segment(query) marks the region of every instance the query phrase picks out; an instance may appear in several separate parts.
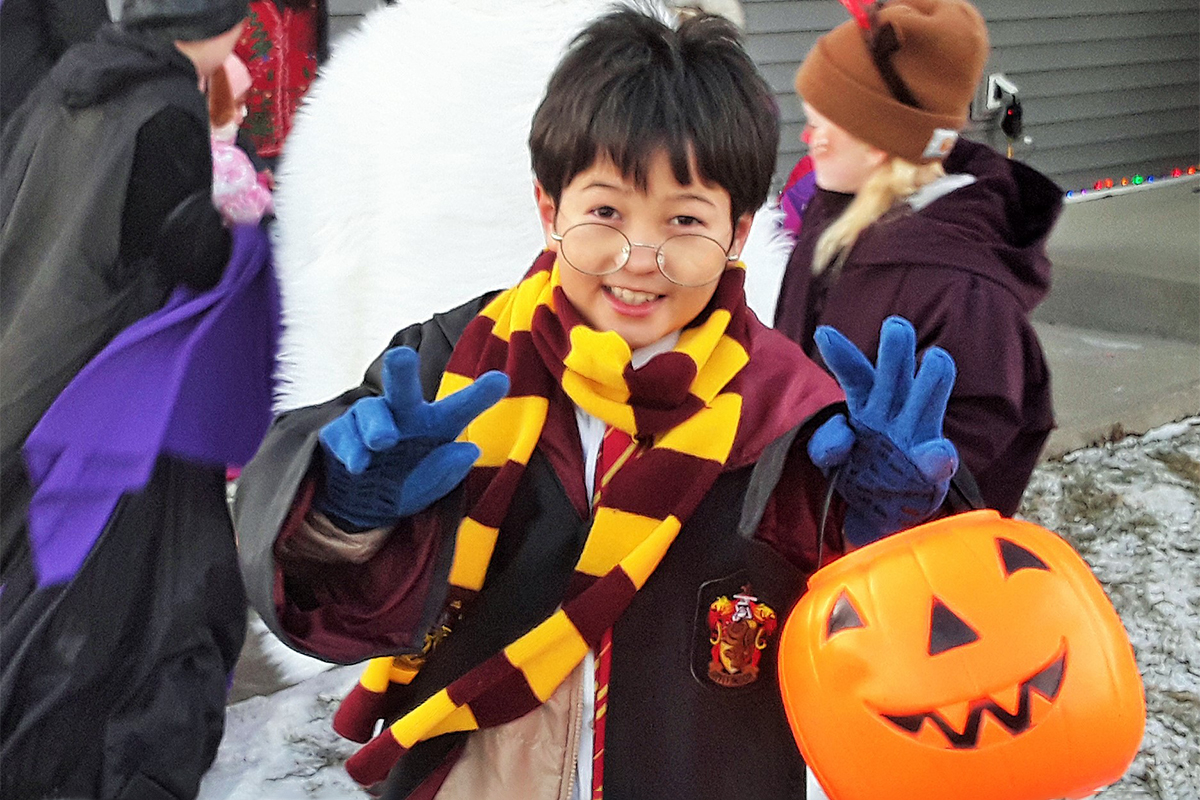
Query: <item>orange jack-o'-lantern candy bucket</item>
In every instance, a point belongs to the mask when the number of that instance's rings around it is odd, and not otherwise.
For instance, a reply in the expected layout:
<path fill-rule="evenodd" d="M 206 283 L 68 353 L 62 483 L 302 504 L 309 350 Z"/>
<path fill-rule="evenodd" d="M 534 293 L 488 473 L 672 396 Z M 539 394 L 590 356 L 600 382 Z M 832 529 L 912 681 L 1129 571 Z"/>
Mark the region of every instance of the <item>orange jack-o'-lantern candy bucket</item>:
<path fill-rule="evenodd" d="M 784 625 L 779 644 L 779 680 L 788 717 L 803 756 L 832 800 L 1044 800 L 1085 797 L 1120 778 L 1137 752 L 1146 722 L 1143 689 L 1132 649 L 1118 615 L 1084 561 L 1062 538 L 1034 524 L 1003 518 L 993 511 L 976 511 L 928 523 L 861 548 L 818 571 Z"/>

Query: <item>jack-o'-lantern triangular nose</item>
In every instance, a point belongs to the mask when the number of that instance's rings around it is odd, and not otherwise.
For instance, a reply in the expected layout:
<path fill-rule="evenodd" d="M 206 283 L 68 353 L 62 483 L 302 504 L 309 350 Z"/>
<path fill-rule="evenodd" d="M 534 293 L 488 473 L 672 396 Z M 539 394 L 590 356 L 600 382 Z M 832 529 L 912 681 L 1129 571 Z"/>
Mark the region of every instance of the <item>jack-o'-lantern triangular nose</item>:
<path fill-rule="evenodd" d="M 968 624 L 950 610 L 941 600 L 934 598 L 931 615 L 930 632 L 928 651 L 931 656 L 977 641 L 980 637 Z"/>

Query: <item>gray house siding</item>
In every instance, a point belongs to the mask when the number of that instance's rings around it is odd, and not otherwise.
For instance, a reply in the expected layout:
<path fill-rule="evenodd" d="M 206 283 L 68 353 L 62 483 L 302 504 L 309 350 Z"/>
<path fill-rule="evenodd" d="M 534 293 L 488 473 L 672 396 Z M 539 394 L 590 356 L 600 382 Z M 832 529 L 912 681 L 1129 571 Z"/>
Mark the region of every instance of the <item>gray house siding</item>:
<path fill-rule="evenodd" d="M 985 73 L 1002 72 L 1020 88 L 1025 134 L 1032 141 L 1016 143 L 1013 155 L 1046 172 L 1068 190 L 1088 187 L 1101 179 L 1160 174 L 1200 162 L 1200 2 L 1192 0 L 976 0 L 988 23 L 993 50 Z M 805 150 L 798 140 L 804 116 L 791 84 L 799 62 L 820 34 L 849 17 L 834 0 L 745 0 L 748 48 L 777 94 L 783 121 L 779 175 L 784 177 Z M 967 135 L 1001 147 L 1007 144 L 994 121 L 975 119 Z"/>
<path fill-rule="evenodd" d="M 364 14 L 377 6 L 382 4 L 381 0 L 327 0 L 327 6 L 329 14 L 329 35 L 331 43 L 335 43 L 342 34 L 356 26 Z"/>
<path fill-rule="evenodd" d="M 1028 144 L 1017 142 L 1013 154 L 1053 177 L 1067 190 L 1085 188 L 1102 179 L 1164 174 L 1172 168 L 1200 164 L 1200 0 L 975 0 L 987 20 L 993 48 L 986 73 L 1002 72 L 1019 87 Z M 799 139 L 804 117 L 791 83 L 801 60 L 821 34 L 849 18 L 836 0 L 743 0 L 747 23 L 747 47 L 777 95 L 783 122 L 777 184 L 781 182 L 804 151 Z M 362 14 L 379 4 L 379 0 L 329 0 L 332 39 L 354 26 Z M 1007 144 L 993 120 L 974 118 L 967 134 L 1002 148 Z"/>

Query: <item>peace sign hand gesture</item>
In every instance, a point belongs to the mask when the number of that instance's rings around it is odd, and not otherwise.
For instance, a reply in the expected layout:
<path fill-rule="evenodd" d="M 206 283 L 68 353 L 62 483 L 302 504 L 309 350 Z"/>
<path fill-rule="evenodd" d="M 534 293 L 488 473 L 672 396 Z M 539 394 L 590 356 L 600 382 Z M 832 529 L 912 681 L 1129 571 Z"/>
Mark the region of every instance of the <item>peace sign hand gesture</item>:
<path fill-rule="evenodd" d="M 895 315 L 882 323 L 877 365 L 872 365 L 865 355 L 841 333 L 829 326 L 818 327 L 815 337 L 818 349 L 845 392 L 850 419 L 839 414 L 822 425 L 809 440 L 808 451 L 815 465 L 827 472 L 839 467 L 835 487 L 848 504 L 844 533 L 848 542 L 856 547 L 927 520 L 942 503 L 959 462 L 955 446 L 942 436 L 942 426 L 956 371 L 952 357 L 939 347 L 928 348 L 914 377 L 916 337 L 911 323 Z"/>
<path fill-rule="evenodd" d="M 466 476 L 481 452 L 475 444 L 455 441 L 464 427 L 506 395 L 510 384 L 504 372 L 488 372 L 469 386 L 432 404 L 423 399 L 419 376 L 419 357 L 413 349 L 399 346 L 384 353 L 382 369 L 383 395 L 360 398 L 348 410 L 321 429 L 318 437 L 325 455 L 325 483 L 313 502 L 316 508 L 347 527 L 360 530 L 390 525 L 425 508 L 454 489 Z"/>

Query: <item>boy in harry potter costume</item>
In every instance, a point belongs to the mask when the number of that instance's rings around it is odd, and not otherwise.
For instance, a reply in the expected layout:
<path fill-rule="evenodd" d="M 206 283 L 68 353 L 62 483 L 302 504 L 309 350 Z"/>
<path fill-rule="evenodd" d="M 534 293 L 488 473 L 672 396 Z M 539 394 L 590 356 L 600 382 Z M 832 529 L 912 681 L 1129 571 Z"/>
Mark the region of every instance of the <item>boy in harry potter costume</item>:
<path fill-rule="evenodd" d="M 0 345 L 3 492 L 0 589 L 0 795 L 6 797 L 193 798 L 221 738 L 228 680 L 244 638 L 246 610 L 225 494 L 224 464 L 249 458 L 268 421 L 274 313 L 266 233 L 256 228 L 225 230 L 213 202 L 207 107 L 198 85 L 231 53 L 246 12 L 246 0 L 125 0 L 122 21 L 68 51 L 4 128 L 0 205 L 2 274 Z"/>
<path fill-rule="evenodd" d="M 240 481 L 235 518 L 248 594 L 271 629 L 298 650 L 344 664 L 375 657 L 334 720 L 339 733 L 368 744 L 346 763 L 354 779 L 389 798 L 802 797 L 806 780 L 775 686 L 773 631 L 823 557 L 900 529 L 936 512 L 957 459 L 939 427 L 954 368 L 945 353 L 929 351 L 917 373 L 910 325 L 888 321 L 877 368 L 832 331 L 822 331 L 823 351 L 847 393 L 781 336 L 763 326 L 746 307 L 739 254 L 755 211 L 766 199 L 779 138 L 772 96 L 727 21 L 702 15 L 674 27 L 640 11 L 620 9 L 586 27 L 561 62 L 533 119 L 530 146 L 546 247 L 519 284 L 399 332 L 356 390 L 280 417 Z M 839 493 L 826 515 L 830 480 Z"/>

